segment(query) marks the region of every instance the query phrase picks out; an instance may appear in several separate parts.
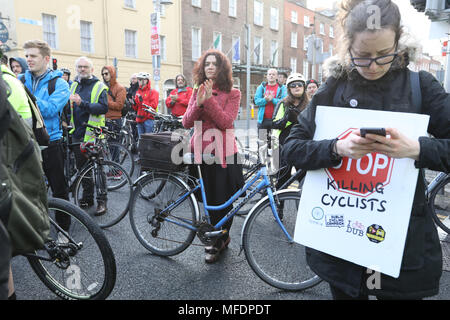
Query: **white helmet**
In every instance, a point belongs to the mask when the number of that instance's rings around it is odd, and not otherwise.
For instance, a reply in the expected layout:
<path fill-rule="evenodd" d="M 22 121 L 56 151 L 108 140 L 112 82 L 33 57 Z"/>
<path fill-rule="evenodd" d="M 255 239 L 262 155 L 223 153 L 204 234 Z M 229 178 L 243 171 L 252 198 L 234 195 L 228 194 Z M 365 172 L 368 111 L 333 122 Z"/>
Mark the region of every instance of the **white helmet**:
<path fill-rule="evenodd" d="M 137 76 L 138 79 L 146 79 L 150 80 L 150 74 L 146 72 L 139 72 Z"/>
<path fill-rule="evenodd" d="M 306 81 L 303 75 L 299 73 L 293 73 L 287 78 L 286 85 L 287 86 L 289 86 L 289 84 L 295 82 L 299 82 L 299 81 L 303 82 L 304 87 L 306 83 Z"/>

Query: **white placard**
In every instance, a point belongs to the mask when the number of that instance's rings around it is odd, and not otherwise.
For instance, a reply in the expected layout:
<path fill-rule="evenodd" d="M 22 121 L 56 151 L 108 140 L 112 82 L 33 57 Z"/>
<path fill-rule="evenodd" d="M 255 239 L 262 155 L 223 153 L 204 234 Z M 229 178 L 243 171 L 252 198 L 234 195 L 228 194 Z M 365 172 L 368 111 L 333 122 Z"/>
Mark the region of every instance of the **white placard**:
<path fill-rule="evenodd" d="M 384 155 L 372 153 L 357 161 L 345 157 L 339 167 L 309 171 L 305 177 L 295 230 L 294 240 L 301 244 L 396 278 L 399 276 L 410 215 L 419 171 L 415 168 L 413 159 L 391 159 Z M 352 131 L 364 127 L 388 127 L 395 128 L 412 139 L 427 135 L 429 116 L 416 114 L 355 109 L 318 106 L 316 114 L 316 129 L 314 140 L 332 139 L 338 137 L 343 138 Z"/>

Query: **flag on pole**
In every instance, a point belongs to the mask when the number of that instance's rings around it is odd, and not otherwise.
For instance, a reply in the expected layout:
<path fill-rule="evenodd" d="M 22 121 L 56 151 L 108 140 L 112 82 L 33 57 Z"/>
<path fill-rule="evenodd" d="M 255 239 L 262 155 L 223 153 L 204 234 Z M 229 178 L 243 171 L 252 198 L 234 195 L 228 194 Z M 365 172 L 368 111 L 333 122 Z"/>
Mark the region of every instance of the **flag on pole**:
<path fill-rule="evenodd" d="M 238 38 L 233 46 L 233 54 L 232 58 L 233 62 L 239 62 L 240 60 L 240 38 Z"/>
<path fill-rule="evenodd" d="M 216 38 L 213 45 L 214 49 L 216 49 L 220 50 L 221 34 L 219 33 Z"/>

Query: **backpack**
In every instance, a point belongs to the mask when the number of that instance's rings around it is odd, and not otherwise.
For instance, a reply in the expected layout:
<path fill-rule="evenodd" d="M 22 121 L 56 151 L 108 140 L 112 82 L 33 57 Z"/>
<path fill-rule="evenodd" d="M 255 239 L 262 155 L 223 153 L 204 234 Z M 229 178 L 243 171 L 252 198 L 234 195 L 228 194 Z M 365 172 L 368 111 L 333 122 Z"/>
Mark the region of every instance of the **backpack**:
<path fill-rule="evenodd" d="M 0 72 L 0 105 L 7 110 L 1 117 L 0 121 L 9 122 L 9 126 L 0 143 L 0 218 L 8 231 L 11 241 L 13 255 L 28 253 L 43 248 L 48 238 L 50 226 L 48 214 L 47 189 L 45 183 L 40 150 L 34 138 L 32 130 L 12 107 L 6 98 L 6 85 Z"/>
<path fill-rule="evenodd" d="M 50 137 L 46 128 L 43 118 L 37 105 L 36 98 L 29 90 L 25 84 L 25 78 L 23 75 L 20 79 L 27 94 L 28 99 L 30 107 L 32 114 L 33 132 L 35 136 L 36 140 L 40 146 L 48 146 L 50 141 Z M 49 81 L 48 86 L 48 91 L 49 97 L 55 90 L 56 82 L 59 78 L 54 78 Z"/>

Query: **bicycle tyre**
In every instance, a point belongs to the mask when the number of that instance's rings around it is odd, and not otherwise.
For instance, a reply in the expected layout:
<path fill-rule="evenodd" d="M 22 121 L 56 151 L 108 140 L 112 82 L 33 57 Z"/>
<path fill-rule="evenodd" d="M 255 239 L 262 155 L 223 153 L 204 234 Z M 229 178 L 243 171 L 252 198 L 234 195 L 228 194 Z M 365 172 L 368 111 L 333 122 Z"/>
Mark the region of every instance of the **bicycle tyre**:
<path fill-rule="evenodd" d="M 248 262 L 251 268 L 259 278 L 268 284 L 276 288 L 289 291 L 298 291 L 313 287 L 322 281 L 321 279 L 310 270 L 306 262 L 305 247 L 295 242 L 289 242 L 275 218 L 272 211 L 268 197 L 258 203 L 248 216 L 243 228 L 242 235 L 242 241 L 245 254 Z M 278 197 L 279 201 L 284 203 L 283 218 L 282 222 L 292 238 L 293 236 L 297 214 L 297 210 L 301 195 L 300 191 L 282 190 L 273 194 Z"/>
<path fill-rule="evenodd" d="M 164 219 L 160 217 L 156 218 L 156 213 L 175 201 L 182 195 L 189 191 L 187 185 L 180 179 L 168 174 L 160 173 L 156 173 L 145 178 L 135 187 L 130 206 L 130 221 L 132 229 L 139 242 L 148 250 L 155 255 L 164 256 L 172 256 L 180 253 L 189 247 L 196 235 L 196 231 L 183 227 L 171 222 L 165 221 L 166 218 L 179 219 L 183 219 L 194 225 L 196 224 L 198 211 L 197 203 L 193 194 L 187 198 Z M 163 189 L 157 194 L 152 190 L 161 186 L 164 185 Z M 144 195 L 150 193 L 155 195 L 150 198 Z"/>
<path fill-rule="evenodd" d="M 450 190 L 450 176 L 447 176 L 444 180 L 437 185 L 430 193 L 429 198 L 429 205 L 432 213 L 432 217 L 436 225 L 437 225 L 444 231 L 448 234 L 450 234 L 450 217 L 448 216 L 442 220 L 439 216 L 440 212 L 448 210 L 450 208 L 443 208 L 438 205 L 441 203 L 443 203 L 447 189 L 447 195 Z"/>
<path fill-rule="evenodd" d="M 120 179 L 117 184 L 112 186 L 108 185 L 109 181 L 115 182 L 114 177 L 108 178 L 106 182 L 107 186 L 106 191 L 107 203 L 114 199 L 114 206 L 108 206 L 107 213 L 101 216 L 91 216 L 96 223 L 103 229 L 111 227 L 118 223 L 125 217 L 128 212 L 133 190 L 133 184 L 125 169 L 115 162 L 105 160 L 102 163 L 102 167 L 104 171 L 112 172 L 116 174 L 120 174 Z M 83 198 L 83 182 L 92 180 L 92 176 L 95 176 L 94 171 L 94 163 L 92 163 L 82 171 L 78 176 L 74 186 L 74 199 L 76 205 L 80 205 L 80 202 Z M 98 184 L 96 177 L 92 183 L 94 187 L 93 200 L 95 205 L 95 201 L 98 197 L 96 185 Z"/>
<path fill-rule="evenodd" d="M 74 254 L 70 255 L 70 267 L 64 272 L 61 268 L 57 266 L 55 261 L 45 261 L 33 256 L 26 256 L 32 268 L 39 278 L 48 288 L 62 299 L 71 300 L 102 300 L 107 298 L 113 290 L 116 280 L 116 266 L 115 257 L 110 245 L 106 237 L 102 231 L 90 218 L 87 214 L 70 202 L 60 199 L 50 198 L 48 202 L 49 206 L 49 212 L 51 219 L 50 242 L 54 243 L 57 236 L 56 221 L 50 212 L 55 211 L 70 216 L 70 227 L 68 231 L 71 238 L 77 243 L 82 242 L 82 247 Z M 101 284 L 96 284 L 88 271 L 95 273 L 103 271 L 103 278 Z M 81 271 L 79 273 L 80 279 L 73 282 L 77 268 Z M 69 288 L 69 284 L 76 285 L 83 285 L 82 289 L 74 288 Z M 92 260 L 92 256 L 95 252 L 99 259 L 95 261 Z M 65 277 L 69 269 L 75 273 Z M 91 290 L 99 288 L 96 292 L 91 292 Z M 42 250 L 36 253 L 42 255 Z M 85 288 L 86 292 L 79 292 Z M 89 285 L 84 285 L 87 280 Z M 73 270 L 69 268 L 73 266 Z"/>
<path fill-rule="evenodd" d="M 124 145 L 120 143 L 114 142 L 108 142 L 108 147 L 109 149 L 114 148 L 118 148 L 119 152 L 119 161 L 115 161 L 125 169 L 130 177 L 133 176 L 134 171 L 135 167 L 134 157 L 130 150 Z M 109 151 L 105 153 L 107 157 L 106 160 L 113 161 L 111 158 L 111 152 Z"/>

